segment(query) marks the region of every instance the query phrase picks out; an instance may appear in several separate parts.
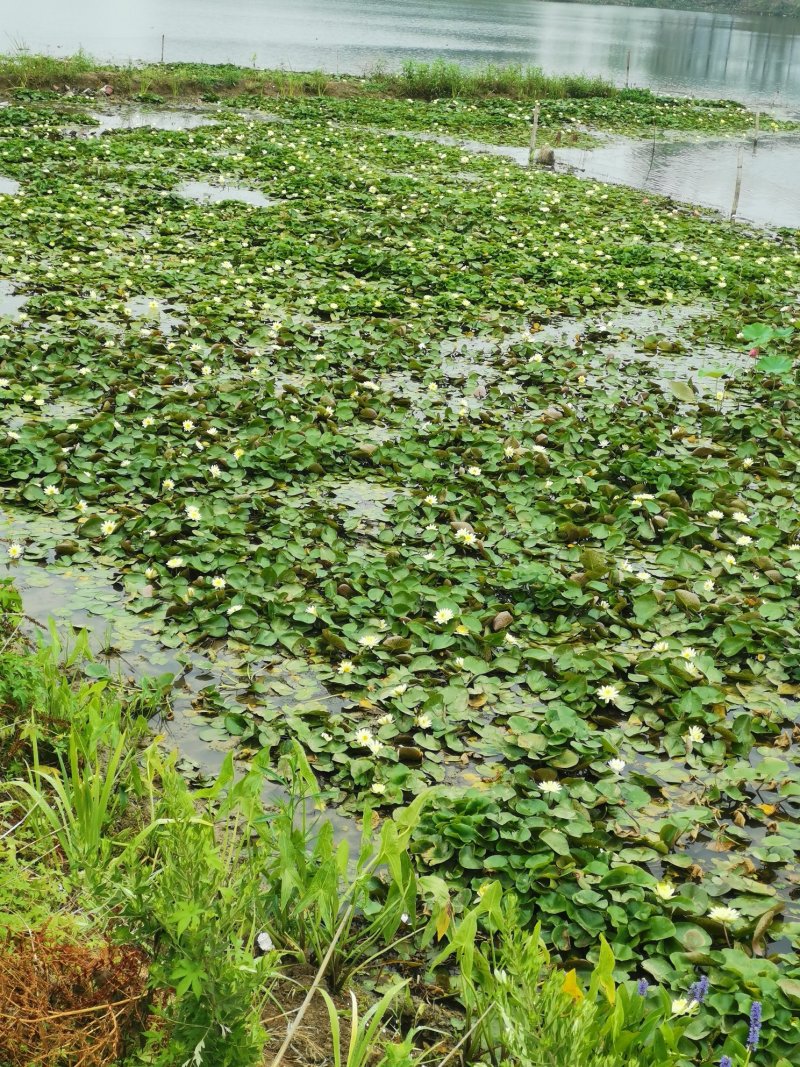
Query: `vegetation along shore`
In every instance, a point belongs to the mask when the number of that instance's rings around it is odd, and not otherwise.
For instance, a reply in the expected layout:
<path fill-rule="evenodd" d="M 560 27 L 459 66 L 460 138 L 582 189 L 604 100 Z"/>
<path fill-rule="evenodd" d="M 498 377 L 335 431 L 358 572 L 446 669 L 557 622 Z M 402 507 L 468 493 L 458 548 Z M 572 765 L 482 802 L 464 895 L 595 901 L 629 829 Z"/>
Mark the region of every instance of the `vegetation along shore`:
<path fill-rule="evenodd" d="M 467 73 L 444 62 L 361 79 L 188 65 L 112 68 L 87 59 L 0 58 L 0 399 L 1 578 L 0 1064 L 455 1066 L 794 1067 L 800 1045 L 800 829 L 798 825 L 800 465 L 800 247 L 796 230 L 755 230 L 664 198 L 525 166 L 457 141 L 526 146 L 535 101 L 545 145 L 606 135 L 745 137 L 755 117 L 738 103 L 665 98 L 586 79 L 499 68 Z M 51 581 L 54 610 L 89 630 L 32 625 L 31 590 Z M 143 634 L 178 666 L 167 675 L 131 670 Z M 210 758 L 190 776 L 168 735 L 178 726 Z M 792 125 L 761 115 L 764 138 Z"/>

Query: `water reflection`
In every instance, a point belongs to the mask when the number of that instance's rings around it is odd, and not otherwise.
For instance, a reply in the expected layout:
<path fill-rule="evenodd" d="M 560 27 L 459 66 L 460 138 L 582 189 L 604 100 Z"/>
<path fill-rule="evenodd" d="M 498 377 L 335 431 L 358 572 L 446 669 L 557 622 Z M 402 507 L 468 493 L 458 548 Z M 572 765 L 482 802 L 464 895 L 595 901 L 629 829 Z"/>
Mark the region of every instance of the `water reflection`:
<path fill-rule="evenodd" d="M 624 81 L 629 50 L 631 83 L 665 91 L 729 97 L 789 106 L 800 113 L 800 19 L 514 0 L 407 0 L 401 5 L 392 0 L 230 0 L 222 6 L 218 0 L 119 0 L 111 6 L 104 0 L 41 0 L 35 5 L 17 5 L 4 21 L 4 49 L 23 44 L 33 50 L 70 54 L 82 47 L 99 58 L 120 60 L 159 58 L 163 33 L 167 61 L 237 62 L 246 65 L 358 73 L 380 64 L 393 68 L 407 58 L 429 60 L 442 56 L 465 63 L 532 63 L 552 72 L 588 72 Z"/>

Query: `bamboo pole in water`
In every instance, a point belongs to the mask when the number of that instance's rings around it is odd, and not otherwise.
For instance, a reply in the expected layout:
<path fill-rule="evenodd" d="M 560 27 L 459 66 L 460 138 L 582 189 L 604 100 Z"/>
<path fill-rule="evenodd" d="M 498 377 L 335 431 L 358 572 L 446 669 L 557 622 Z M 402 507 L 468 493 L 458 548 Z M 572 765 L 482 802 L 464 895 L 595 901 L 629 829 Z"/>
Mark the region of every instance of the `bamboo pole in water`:
<path fill-rule="evenodd" d="M 730 217 L 733 221 L 737 213 L 742 180 L 743 154 L 743 148 L 740 144 L 738 151 L 736 179 L 733 200 L 731 210 Z"/>
<path fill-rule="evenodd" d="M 162 33 L 161 40 L 161 63 L 163 66 L 164 62 L 165 38 L 166 36 Z"/>
<path fill-rule="evenodd" d="M 631 58 L 631 49 L 628 49 L 627 53 L 626 66 L 626 88 L 630 87 L 629 86 L 629 77 Z"/>
<path fill-rule="evenodd" d="M 531 120 L 530 146 L 529 157 L 529 167 L 533 167 L 535 162 L 536 143 L 540 111 L 540 105 L 537 101 L 535 105 Z"/>
<path fill-rule="evenodd" d="M 755 114 L 754 129 L 754 145 L 758 143 L 760 124 L 760 110 L 756 110 Z"/>

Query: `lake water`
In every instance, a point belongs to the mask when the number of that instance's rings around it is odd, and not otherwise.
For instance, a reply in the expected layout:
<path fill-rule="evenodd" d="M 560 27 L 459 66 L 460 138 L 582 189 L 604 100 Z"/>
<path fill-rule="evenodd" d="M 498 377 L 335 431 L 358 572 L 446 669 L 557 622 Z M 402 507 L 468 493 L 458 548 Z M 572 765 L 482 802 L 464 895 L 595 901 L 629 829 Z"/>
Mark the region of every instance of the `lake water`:
<path fill-rule="evenodd" d="M 471 66 L 488 62 L 537 64 L 549 72 L 586 72 L 624 83 L 629 49 L 631 84 L 668 92 L 731 97 L 800 114 L 800 20 L 520 0 L 313 0 L 61 0 L 39 0 L 34 5 L 0 0 L 0 50 L 18 47 L 64 55 L 82 48 L 100 60 L 158 60 L 164 34 L 166 61 L 234 62 L 268 67 L 360 73 L 380 65 L 396 68 L 404 59 L 430 60 L 442 56 Z"/>

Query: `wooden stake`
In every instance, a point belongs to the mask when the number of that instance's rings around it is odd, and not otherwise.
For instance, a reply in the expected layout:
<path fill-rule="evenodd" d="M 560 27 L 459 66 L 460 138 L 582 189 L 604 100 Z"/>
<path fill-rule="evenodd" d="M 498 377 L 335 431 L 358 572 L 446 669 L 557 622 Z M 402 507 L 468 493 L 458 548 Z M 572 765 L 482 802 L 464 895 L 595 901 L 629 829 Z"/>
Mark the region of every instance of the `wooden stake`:
<path fill-rule="evenodd" d="M 732 220 L 735 218 L 738 208 L 742 177 L 743 157 L 743 148 L 740 144 L 738 151 L 736 180 L 733 199 L 730 216 Z"/>
<path fill-rule="evenodd" d="M 759 135 L 760 125 L 760 112 L 758 109 L 755 113 L 754 134 L 754 144 L 757 144 Z"/>
<path fill-rule="evenodd" d="M 631 58 L 631 52 L 630 48 L 627 52 L 626 69 L 626 88 L 630 87 L 629 86 L 629 77 Z"/>
<path fill-rule="evenodd" d="M 163 66 L 164 62 L 165 38 L 166 36 L 162 33 L 161 40 L 161 63 Z"/>
<path fill-rule="evenodd" d="M 533 167 L 535 163 L 536 144 L 540 111 L 540 105 L 537 101 L 535 105 L 531 120 L 530 146 L 529 159 L 529 167 Z"/>

